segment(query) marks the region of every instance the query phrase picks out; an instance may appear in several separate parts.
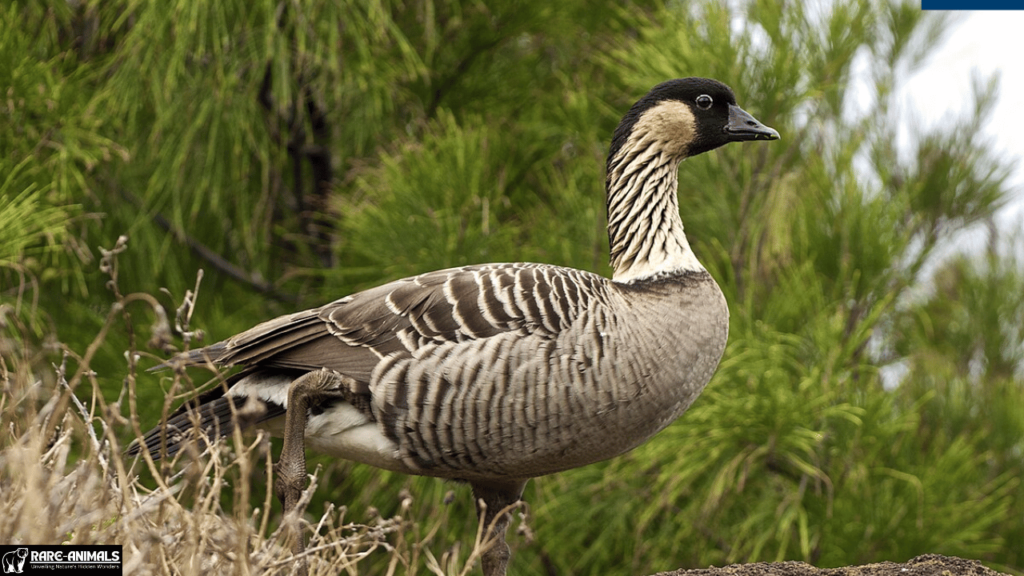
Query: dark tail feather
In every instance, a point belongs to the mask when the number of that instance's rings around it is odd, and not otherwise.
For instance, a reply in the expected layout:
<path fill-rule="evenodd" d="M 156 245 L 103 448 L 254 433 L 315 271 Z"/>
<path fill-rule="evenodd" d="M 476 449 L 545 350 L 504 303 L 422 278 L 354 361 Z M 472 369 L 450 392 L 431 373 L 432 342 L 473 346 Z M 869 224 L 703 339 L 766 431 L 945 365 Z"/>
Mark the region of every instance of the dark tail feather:
<path fill-rule="evenodd" d="M 224 397 L 222 390 L 218 389 L 203 396 L 208 398 L 211 394 L 219 392 L 221 396 L 210 399 L 196 406 L 187 404 L 178 409 L 167 421 L 165 426 L 155 428 L 144 435 L 141 443 L 136 439 L 126 450 L 127 456 L 135 456 L 146 450 L 155 460 L 161 457 L 161 446 L 166 438 L 166 455 L 173 457 L 191 441 L 203 438 L 211 444 L 220 438 L 231 434 L 235 425 L 243 429 L 284 414 L 284 407 L 271 403 L 257 400 L 255 407 L 244 397 Z"/>

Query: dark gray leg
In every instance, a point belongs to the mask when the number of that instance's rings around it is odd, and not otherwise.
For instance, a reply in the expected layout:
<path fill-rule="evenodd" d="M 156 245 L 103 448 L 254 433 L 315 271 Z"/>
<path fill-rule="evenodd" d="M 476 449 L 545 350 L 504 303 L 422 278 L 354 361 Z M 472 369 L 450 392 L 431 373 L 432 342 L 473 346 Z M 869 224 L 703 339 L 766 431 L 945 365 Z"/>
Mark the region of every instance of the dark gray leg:
<path fill-rule="evenodd" d="M 278 463 L 274 467 L 277 478 L 275 493 L 281 503 L 285 515 L 296 509 L 304 487 L 306 478 L 306 465 L 304 447 L 304 433 L 308 417 L 308 410 L 310 406 L 330 397 L 341 396 L 337 389 L 338 375 L 325 369 L 305 374 L 292 382 L 289 388 L 287 409 L 285 417 L 284 444 Z M 304 536 L 296 524 L 294 537 L 293 554 L 300 557 L 304 551 Z M 307 576 L 307 560 L 302 557 L 296 573 L 300 576 Z"/>
<path fill-rule="evenodd" d="M 470 482 L 477 505 L 478 515 L 482 515 L 485 529 L 497 518 L 492 532 L 485 534 L 485 538 L 496 537 L 496 543 L 482 555 L 481 562 L 484 576 L 505 576 L 511 553 L 505 539 L 505 535 L 511 520 L 509 513 L 501 513 L 505 508 L 520 501 L 527 480 L 511 480 L 495 482 Z M 480 505 L 482 500 L 484 506 Z"/>

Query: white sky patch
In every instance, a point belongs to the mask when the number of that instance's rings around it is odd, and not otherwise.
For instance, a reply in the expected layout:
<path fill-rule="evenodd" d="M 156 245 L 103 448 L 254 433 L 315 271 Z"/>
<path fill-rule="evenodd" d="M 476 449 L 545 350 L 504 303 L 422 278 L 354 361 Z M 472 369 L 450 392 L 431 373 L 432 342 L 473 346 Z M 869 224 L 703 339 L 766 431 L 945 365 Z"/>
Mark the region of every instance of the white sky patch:
<path fill-rule="evenodd" d="M 1002 230 L 1009 232 L 1024 226 L 1024 66 L 1020 63 L 1024 50 L 1024 11 L 975 11 L 959 13 L 942 42 L 922 68 L 901 85 L 899 96 L 903 109 L 913 111 L 913 119 L 925 127 L 940 126 L 944 121 L 964 116 L 972 104 L 972 77 L 979 76 L 985 80 L 998 71 L 1000 77 L 997 102 L 993 113 L 985 128 L 985 134 L 992 138 L 995 150 L 1017 166 L 1007 183 L 1014 189 L 1013 199 L 997 221 Z"/>
<path fill-rule="evenodd" d="M 899 84 L 897 94 L 903 124 L 900 128 L 898 147 L 905 149 L 913 126 L 915 130 L 924 131 L 964 117 L 973 107 L 972 85 L 976 77 L 986 82 L 994 73 L 1000 74 L 996 105 L 983 130 L 992 143 L 994 152 L 1015 167 L 1007 183 L 1011 189 L 1011 200 L 995 220 L 1003 241 L 1015 236 L 1016 244 L 1004 247 L 1019 252 L 1024 252 L 1019 231 L 1024 229 L 1024 67 L 1020 63 L 1024 48 L 1024 11 L 976 11 L 972 12 L 958 12 L 940 44 L 918 70 Z M 988 237 L 983 229 L 977 228 L 971 233 L 960 236 L 956 250 L 971 252 L 984 250 Z M 881 378 L 886 388 L 893 388 L 904 378 L 908 368 L 904 362 L 881 368 Z"/>

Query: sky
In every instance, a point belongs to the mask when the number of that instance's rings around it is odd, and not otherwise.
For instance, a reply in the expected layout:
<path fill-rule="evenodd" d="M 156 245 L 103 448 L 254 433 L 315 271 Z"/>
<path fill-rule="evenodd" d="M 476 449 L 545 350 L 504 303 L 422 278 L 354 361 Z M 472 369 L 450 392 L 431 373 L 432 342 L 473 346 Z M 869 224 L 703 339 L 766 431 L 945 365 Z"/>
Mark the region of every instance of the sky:
<path fill-rule="evenodd" d="M 1012 11 L 990 11 L 958 12 L 943 43 L 918 72 L 908 79 L 901 94 L 906 106 L 911 109 L 926 126 L 933 126 L 948 118 L 960 116 L 968 110 L 972 100 L 971 91 L 972 74 L 980 72 L 985 79 L 994 72 L 1000 72 L 999 96 L 995 111 L 985 128 L 986 132 L 994 141 L 996 150 L 1013 159 L 1017 167 L 1010 180 L 1014 193 L 1013 200 L 996 221 L 1000 228 L 1024 229 L 1024 62 L 1024 10 Z"/>

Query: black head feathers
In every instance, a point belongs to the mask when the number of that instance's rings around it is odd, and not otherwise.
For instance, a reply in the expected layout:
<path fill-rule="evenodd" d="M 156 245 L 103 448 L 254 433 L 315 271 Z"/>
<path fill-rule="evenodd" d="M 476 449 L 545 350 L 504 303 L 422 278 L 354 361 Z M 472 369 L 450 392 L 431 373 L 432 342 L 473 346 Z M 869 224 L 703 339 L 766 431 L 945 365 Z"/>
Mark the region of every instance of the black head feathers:
<path fill-rule="evenodd" d="M 631 142 L 660 142 L 670 153 L 685 157 L 693 156 L 716 148 L 733 141 L 760 139 L 778 139 L 778 133 L 762 124 L 737 106 L 735 95 L 727 85 L 712 79 L 691 77 L 666 81 L 654 87 L 629 110 L 614 133 L 609 156 L 609 164 Z"/>

